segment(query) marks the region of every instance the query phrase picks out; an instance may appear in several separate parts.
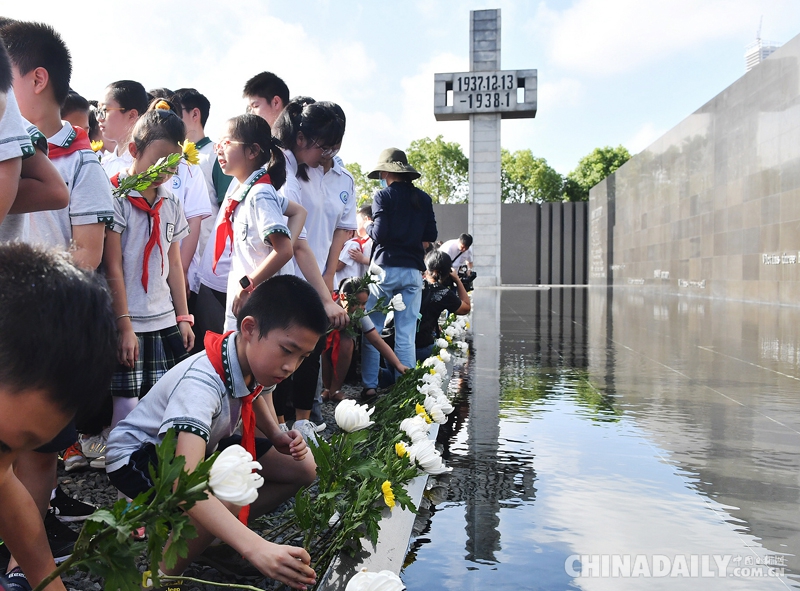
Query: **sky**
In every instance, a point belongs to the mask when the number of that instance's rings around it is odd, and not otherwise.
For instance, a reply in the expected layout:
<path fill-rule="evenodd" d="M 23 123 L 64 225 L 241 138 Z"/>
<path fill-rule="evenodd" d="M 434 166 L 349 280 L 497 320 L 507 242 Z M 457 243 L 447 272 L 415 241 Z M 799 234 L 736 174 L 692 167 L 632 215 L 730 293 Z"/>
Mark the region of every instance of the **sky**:
<path fill-rule="evenodd" d="M 195 0 L 180 3 L 150 1 L 88 3 L 82 13 L 73 2 L 41 0 L 5 4 L 2 16 L 48 22 L 62 34 L 73 55 L 72 87 L 88 98 L 100 98 L 107 83 L 121 79 L 136 79 L 147 87 L 195 87 L 211 100 L 211 115 L 206 130 L 212 138 L 223 129 L 225 120 L 244 111 L 241 91 L 247 78 L 268 69 L 286 80 L 291 93 L 339 103 L 347 114 L 347 130 L 340 156 L 347 162 L 359 162 L 364 169 L 372 168 L 381 150 L 390 146 L 404 149 L 415 139 L 440 136 L 459 143 L 468 155 L 469 122 L 437 122 L 433 115 L 433 73 L 468 71 L 469 10 L 501 8 L 503 69 L 538 69 L 538 112 L 535 119 L 503 121 L 501 144 L 509 150 L 529 149 L 564 175 L 596 147 L 623 145 L 636 154 L 744 74 L 744 48 L 755 39 L 761 21 L 761 39 L 785 43 L 800 32 L 800 0 L 478 0 L 471 3 L 449 0 L 407 0 L 398 3 L 316 0 L 237 1 Z"/>

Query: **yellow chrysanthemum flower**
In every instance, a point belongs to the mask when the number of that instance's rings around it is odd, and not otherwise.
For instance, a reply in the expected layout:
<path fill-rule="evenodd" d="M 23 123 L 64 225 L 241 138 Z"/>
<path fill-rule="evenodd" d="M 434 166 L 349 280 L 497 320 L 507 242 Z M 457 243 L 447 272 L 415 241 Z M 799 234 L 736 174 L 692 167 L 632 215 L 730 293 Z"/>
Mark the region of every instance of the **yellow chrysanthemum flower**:
<path fill-rule="evenodd" d="M 395 504 L 395 497 L 391 487 L 391 483 L 388 480 L 383 483 L 381 487 L 385 504 L 392 509 L 394 508 Z"/>
<path fill-rule="evenodd" d="M 436 370 L 432 367 L 431 368 L 429 371 L 429 372 L 431 375 L 435 375 L 436 374 Z"/>
<path fill-rule="evenodd" d="M 188 140 L 184 140 L 186 141 L 181 145 L 184 159 L 191 165 L 195 165 L 199 164 L 199 153 L 194 143 Z"/>
<path fill-rule="evenodd" d="M 395 444 L 395 449 L 396 453 L 400 458 L 404 457 L 408 455 L 408 452 L 406 448 L 402 442 L 399 442 Z"/>
<path fill-rule="evenodd" d="M 445 338 L 449 344 L 450 343 L 452 342 L 452 337 L 449 335 L 445 335 Z"/>
<path fill-rule="evenodd" d="M 431 424 L 432 420 L 425 409 L 421 404 L 417 403 L 416 404 L 416 412 L 418 415 L 423 417 L 427 424 Z"/>
<path fill-rule="evenodd" d="M 90 142 L 91 146 L 91 149 L 95 152 L 102 150 L 104 145 L 102 140 L 97 140 L 96 141 L 92 141 Z"/>
<path fill-rule="evenodd" d="M 470 324 L 468 323 L 469 322 L 465 323 L 465 328 L 468 329 L 470 328 Z"/>

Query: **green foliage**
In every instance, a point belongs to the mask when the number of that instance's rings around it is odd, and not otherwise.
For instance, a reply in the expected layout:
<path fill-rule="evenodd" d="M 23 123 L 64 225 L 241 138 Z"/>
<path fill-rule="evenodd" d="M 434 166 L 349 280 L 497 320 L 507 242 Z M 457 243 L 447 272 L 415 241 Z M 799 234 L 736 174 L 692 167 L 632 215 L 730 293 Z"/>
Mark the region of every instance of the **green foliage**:
<path fill-rule="evenodd" d="M 132 190 L 140 192 L 145 190 L 160 177 L 167 175 L 171 175 L 175 173 L 180 162 L 183 157 L 183 153 L 174 153 L 164 158 L 160 158 L 155 164 L 151 166 L 145 171 L 141 173 L 120 179 L 119 187 L 115 187 L 112 191 L 114 196 L 118 198 L 126 198 Z"/>
<path fill-rule="evenodd" d="M 343 165 L 352 174 L 354 178 L 357 203 L 359 207 L 368 202 L 371 202 L 375 192 L 380 189 L 380 182 L 366 177 L 367 173 L 363 171 L 359 163 L 355 162 Z"/>
<path fill-rule="evenodd" d="M 539 203 L 549 201 L 562 201 L 563 191 L 563 178 L 557 171 L 548 165 L 546 159 L 534 157 L 530 149 L 516 151 L 512 153 L 502 148 L 501 153 L 501 187 L 502 201 L 506 203 Z"/>
<path fill-rule="evenodd" d="M 590 189 L 615 171 L 632 157 L 627 149 L 620 145 L 615 148 L 608 146 L 601 148 L 597 148 L 580 160 L 577 167 L 567 175 L 567 182 L 565 186 L 565 198 L 570 201 L 584 201 L 588 200 Z"/>
<path fill-rule="evenodd" d="M 187 513 L 196 503 L 207 497 L 208 475 L 217 454 L 200 463 L 190 474 L 184 470 L 185 458 L 175 456 L 177 436 L 171 428 L 157 447 L 158 467 L 150 470 L 155 488 L 128 502 L 124 499 L 118 501 L 109 509 L 99 509 L 86 520 L 70 557 L 36 587 L 38 591 L 64 572 L 75 568 L 104 578 L 106 588 L 124 591 L 139 591 L 142 578 L 135 561 L 145 549 L 153 575 L 154 586 L 158 586 L 158 564 L 163 561 L 169 567 L 174 565 L 179 557 L 185 557 L 188 552 L 187 540 L 197 536 Z M 147 543 L 132 541 L 131 532 L 143 526 L 147 534 Z M 171 532 L 173 537 L 169 548 L 163 550 Z"/>
<path fill-rule="evenodd" d="M 355 551 L 358 547 L 358 540 L 364 536 L 375 544 L 380 528 L 379 523 L 387 509 L 383 499 L 382 484 L 388 480 L 391 484 L 396 504 L 415 513 L 416 509 L 404 486 L 420 472 L 407 456 L 398 458 L 394 445 L 404 436 L 398 427 L 401 421 L 415 414 L 415 404 L 424 398 L 415 388 L 425 370 L 419 366 L 406 372 L 397 382 L 390 393 L 378 401 L 374 415 L 375 423 L 371 428 L 350 433 L 340 432 L 333 435 L 329 441 L 309 442 L 317 465 L 317 495 L 313 494 L 310 488 L 301 490 L 296 496 L 294 510 L 296 522 L 304 532 L 304 546 L 312 556 L 316 568 L 324 569 L 333 557 L 342 550 Z M 331 518 L 338 513 L 338 518 L 333 525 L 329 525 Z M 315 545 L 322 545 L 324 540 L 324 549 L 315 550 Z"/>
<path fill-rule="evenodd" d="M 425 138 L 413 141 L 406 151 L 409 163 L 421 174 L 421 178 L 414 183 L 430 195 L 434 203 L 462 203 L 467 201 L 468 191 L 468 171 L 469 163 L 458 142 L 445 142 L 440 134 L 435 139 Z"/>

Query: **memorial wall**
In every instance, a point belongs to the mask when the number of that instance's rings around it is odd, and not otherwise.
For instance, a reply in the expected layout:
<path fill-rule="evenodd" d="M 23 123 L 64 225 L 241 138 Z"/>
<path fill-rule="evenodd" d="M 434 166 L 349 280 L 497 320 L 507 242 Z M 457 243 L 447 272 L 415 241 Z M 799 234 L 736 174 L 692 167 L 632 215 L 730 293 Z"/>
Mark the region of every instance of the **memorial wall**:
<path fill-rule="evenodd" d="M 667 292 L 715 298 L 800 305 L 800 36 L 797 36 L 591 190 L 589 209 L 589 281 L 591 285 L 637 286 Z"/>

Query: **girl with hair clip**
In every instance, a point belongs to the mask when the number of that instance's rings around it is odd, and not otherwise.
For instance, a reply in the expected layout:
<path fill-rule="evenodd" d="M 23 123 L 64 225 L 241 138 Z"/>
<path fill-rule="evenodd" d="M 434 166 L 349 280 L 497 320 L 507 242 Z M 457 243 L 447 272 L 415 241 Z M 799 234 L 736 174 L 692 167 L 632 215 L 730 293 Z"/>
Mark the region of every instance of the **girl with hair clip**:
<path fill-rule="evenodd" d="M 293 244 L 301 232 L 307 215 L 304 207 L 275 192 L 285 184 L 286 165 L 283 153 L 272 136 L 269 124 L 262 118 L 250 113 L 229 119 L 226 133 L 215 145 L 218 161 L 224 173 L 236 178 L 240 185 L 239 190 L 225 199 L 222 208 L 222 219 L 213 236 L 214 268 L 227 246 L 232 252 L 226 303 L 225 330 L 235 330 L 238 313 L 254 289 L 261 283 L 280 272 L 293 257 Z"/>
<path fill-rule="evenodd" d="M 107 231 L 103 258 L 119 332 L 118 365 L 112 380 L 111 391 L 113 402 L 112 428 L 124 419 L 161 376 L 185 356 L 194 343 L 193 319 L 188 313 L 184 281 L 180 260 L 179 241 L 187 235 L 188 227 L 181 202 L 167 189 L 169 176 L 163 175 L 141 192 L 131 190 L 128 195 L 114 199 L 114 223 Z M 111 181 L 116 188 L 126 176 L 144 172 L 160 159 L 182 151 L 185 129 L 181 118 L 169 110 L 153 110 L 138 119 L 127 148 L 134 159 L 129 169 L 112 176 Z"/>
<path fill-rule="evenodd" d="M 99 104 L 96 112 L 103 134 L 117 142 L 114 152 L 103 156 L 101 163 L 109 177 L 130 168 L 134 159 L 128 148 L 129 140 L 132 129 L 139 117 L 146 112 L 157 109 L 171 111 L 180 118 L 181 112 L 171 101 L 161 98 L 156 98 L 148 101 L 148 95 L 142 85 L 133 81 L 121 81 L 113 83 L 107 87 L 103 102 Z M 180 251 L 182 268 L 185 276 L 197 248 L 202 220 L 210 216 L 212 212 L 202 172 L 198 166 L 191 165 L 182 159 L 171 181 L 171 193 L 181 201 L 189 227 L 189 233 L 186 239 L 181 242 Z"/>
<path fill-rule="evenodd" d="M 326 347 L 322 355 L 322 378 L 323 386 L 322 397 L 324 401 L 339 402 L 347 398 L 341 391 L 350 366 L 355 345 L 355 327 L 350 326 L 345 330 L 333 331 L 325 337 Z M 362 278 L 353 277 L 342 280 L 338 288 L 338 301 L 349 314 L 359 310 L 364 311 L 369 295 L 369 290 L 362 282 Z M 390 347 L 383 339 L 368 316 L 361 316 L 358 325 L 364 338 L 370 342 L 388 362 L 394 368 L 401 374 L 408 370 L 400 361 Z"/>
<path fill-rule="evenodd" d="M 344 133 L 344 114 L 338 106 L 331 103 L 319 103 L 307 97 L 298 97 L 290 102 L 276 120 L 274 132 L 285 148 L 287 183 L 281 191 L 286 197 L 301 204 L 308 212 L 304 234 L 294 248 L 295 273 L 313 285 L 322 298 L 334 329 L 345 327 L 348 318 L 343 309 L 332 301 L 333 280 L 339 253 L 344 242 L 356 230 L 354 187 L 353 179 L 334 158 L 341 144 Z M 321 339 L 315 353 L 305 360 L 289 381 L 280 386 L 274 399 L 279 422 L 284 425 L 283 409 L 290 396 L 293 403 L 296 421 L 293 428 L 301 432 L 307 440 L 314 438 L 319 429 L 310 419 L 317 388 L 321 353 L 325 342 Z"/>
<path fill-rule="evenodd" d="M 471 303 L 467 292 L 456 271 L 452 266 L 452 260 L 448 253 L 440 250 L 433 250 L 424 257 L 426 267 L 420 307 L 420 325 L 415 339 L 416 357 L 417 361 L 423 361 L 431 355 L 433 344 L 440 335 L 438 320 L 444 310 L 457 315 L 464 315 L 470 312 Z"/>

